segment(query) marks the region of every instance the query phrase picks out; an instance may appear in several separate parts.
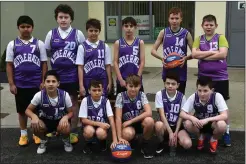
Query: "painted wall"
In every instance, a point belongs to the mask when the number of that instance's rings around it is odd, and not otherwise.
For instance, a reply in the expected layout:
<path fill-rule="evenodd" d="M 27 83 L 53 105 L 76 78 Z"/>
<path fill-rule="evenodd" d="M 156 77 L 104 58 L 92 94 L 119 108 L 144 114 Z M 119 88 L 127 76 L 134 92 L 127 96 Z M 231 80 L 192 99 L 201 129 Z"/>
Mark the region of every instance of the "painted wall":
<path fill-rule="evenodd" d="M 217 31 L 218 33 L 225 34 L 226 24 L 226 2 L 196 2 L 195 5 L 195 38 L 203 33 L 201 26 L 202 17 L 208 14 L 212 14 L 216 16 L 219 25 Z M 100 39 L 104 40 L 105 38 L 105 29 L 104 22 L 105 24 L 104 6 L 104 2 L 88 2 L 88 9 L 89 13 L 88 14 L 89 18 L 96 18 L 101 20 L 102 26 L 102 30 L 100 35 Z M 150 54 L 153 43 L 149 44 L 146 43 L 145 45 L 146 63 L 145 67 L 161 67 L 161 62 L 155 58 Z M 188 66 L 191 67 L 197 67 L 197 60 L 192 60 L 188 61 Z M 160 46 L 158 50 L 158 54 L 162 54 L 162 47 Z M 111 49 L 113 55 L 113 49 L 112 43 L 108 43 Z M 191 53 L 188 47 L 188 54 L 190 54 Z"/>

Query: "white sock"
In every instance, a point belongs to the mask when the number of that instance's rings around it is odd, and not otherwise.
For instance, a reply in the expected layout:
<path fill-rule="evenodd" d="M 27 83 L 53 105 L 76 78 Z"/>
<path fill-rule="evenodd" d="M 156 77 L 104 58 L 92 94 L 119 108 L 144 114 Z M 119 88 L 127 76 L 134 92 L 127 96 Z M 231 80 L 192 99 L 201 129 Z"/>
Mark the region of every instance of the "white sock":
<path fill-rule="evenodd" d="M 229 124 L 228 124 L 226 129 L 226 133 L 229 134 Z"/>
<path fill-rule="evenodd" d="M 21 130 L 21 136 L 26 136 L 27 134 L 27 129 L 23 130 Z"/>
<path fill-rule="evenodd" d="M 203 134 L 201 134 L 199 138 L 199 140 L 203 140 L 204 138 Z"/>
<path fill-rule="evenodd" d="M 212 142 L 217 141 L 217 139 L 215 139 L 214 140 L 213 135 L 210 140 Z"/>

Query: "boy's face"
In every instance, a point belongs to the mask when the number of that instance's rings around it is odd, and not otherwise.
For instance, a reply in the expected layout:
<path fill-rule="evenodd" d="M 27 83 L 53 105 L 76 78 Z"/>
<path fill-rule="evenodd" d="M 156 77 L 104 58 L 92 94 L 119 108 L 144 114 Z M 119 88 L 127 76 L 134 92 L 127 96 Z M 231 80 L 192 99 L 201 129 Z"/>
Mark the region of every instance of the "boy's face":
<path fill-rule="evenodd" d="M 213 90 L 209 88 L 209 86 L 208 85 L 204 86 L 198 85 L 197 87 L 197 91 L 200 101 L 205 102 L 207 102 L 209 100 L 211 93 L 212 95 Z"/>
<path fill-rule="evenodd" d="M 169 23 L 171 27 L 176 28 L 180 27 L 181 21 L 182 23 L 182 18 L 180 14 L 181 13 L 175 14 L 173 14 L 173 13 L 169 15 Z"/>
<path fill-rule="evenodd" d="M 60 28 L 64 30 L 69 28 L 71 24 L 72 21 L 70 15 L 62 12 L 59 12 L 57 16 L 57 23 L 58 23 Z"/>
<path fill-rule="evenodd" d="M 90 90 L 89 88 L 89 93 L 90 93 L 93 100 L 95 101 L 99 101 L 101 96 L 102 96 L 103 92 L 102 84 L 98 85 L 101 87 L 95 87 L 91 86 Z"/>
<path fill-rule="evenodd" d="M 127 92 L 130 97 L 135 97 L 138 93 L 140 89 L 141 85 L 140 87 L 140 83 L 138 86 L 135 86 L 132 84 L 127 83 L 126 86 Z"/>
<path fill-rule="evenodd" d="M 100 33 L 99 29 L 98 29 L 94 27 L 90 27 L 90 29 L 89 27 L 87 31 L 88 37 L 91 41 L 97 41 Z"/>
<path fill-rule="evenodd" d="M 137 27 L 130 23 L 126 23 L 128 24 L 124 24 L 123 27 L 122 26 L 124 32 L 126 36 L 130 36 L 134 35 L 134 33 L 136 28 Z"/>
<path fill-rule="evenodd" d="M 44 85 L 46 89 L 48 92 L 52 92 L 56 91 L 60 84 L 57 80 L 55 76 L 51 75 L 49 75 L 45 80 L 45 81 Z"/>
<path fill-rule="evenodd" d="M 23 37 L 30 37 L 32 33 L 33 29 L 32 25 L 27 24 L 23 23 L 24 24 L 19 25 L 18 30 L 19 28 L 20 35 Z"/>
<path fill-rule="evenodd" d="M 175 93 L 178 87 L 179 87 L 179 83 L 177 83 L 177 81 L 172 79 L 166 78 L 166 82 L 165 80 L 164 85 L 168 93 Z"/>
<path fill-rule="evenodd" d="M 208 35 L 213 35 L 215 31 L 215 29 L 216 29 L 218 25 L 214 23 L 216 22 L 212 21 L 205 21 L 202 25 L 202 27 L 204 31 L 205 34 Z"/>

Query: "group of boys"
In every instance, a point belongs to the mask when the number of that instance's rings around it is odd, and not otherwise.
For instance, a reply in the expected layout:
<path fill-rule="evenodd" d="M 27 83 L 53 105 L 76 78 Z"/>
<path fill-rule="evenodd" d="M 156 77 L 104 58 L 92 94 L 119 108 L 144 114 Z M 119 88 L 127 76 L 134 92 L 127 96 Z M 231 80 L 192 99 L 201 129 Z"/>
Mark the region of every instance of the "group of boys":
<path fill-rule="evenodd" d="M 101 22 L 96 19 L 90 19 L 86 22 L 87 40 L 81 31 L 71 27 L 71 23 L 74 19 L 74 12 L 70 6 L 61 4 L 54 11 L 56 20 L 60 27 L 49 30 L 44 43 L 32 36 L 34 24 L 32 19 L 28 16 L 20 16 L 17 22 L 17 27 L 21 35 L 7 45 L 7 74 L 11 92 L 15 97 L 21 132 L 21 136 L 19 140 L 19 145 L 23 146 L 28 144 L 27 127 L 27 117 L 31 118 L 31 126 L 33 130 L 33 139 L 38 146 L 37 153 L 42 154 L 46 151 L 47 139 L 47 134 L 55 131 L 63 136 L 64 148 L 66 152 L 71 152 L 73 148 L 72 144 L 79 142 L 77 125 L 79 117 L 82 124 L 83 134 L 86 143 L 83 149 L 83 153 L 90 154 L 92 143 L 96 138 L 103 152 L 107 149 L 106 139 L 110 128 L 112 133 L 112 139 L 111 150 L 119 143 L 133 145 L 137 134 L 143 134 L 141 150 L 145 158 L 153 158 L 153 153 L 149 148 L 154 132 L 160 141 L 156 153 L 161 153 L 163 149 L 164 134 L 168 134 L 170 147 L 173 153 L 178 143 L 187 150 L 192 144 L 189 133 L 198 134 L 198 147 L 200 151 L 204 146 L 204 133 L 211 133 L 210 151 L 215 154 L 219 137 L 224 134 L 226 145 L 230 147 L 229 125 L 224 121 L 228 121 L 228 109 L 224 99 L 228 99 L 228 76 L 225 58 L 227 54 L 228 44 L 224 36 L 213 32 L 217 26 L 215 17 L 211 15 L 205 16 L 202 24 L 205 34 L 195 40 L 194 44 L 190 33 L 185 28 L 179 27 L 182 20 L 182 11 L 178 8 L 172 8 L 169 13 L 169 19 L 170 27 L 166 28 L 160 32 L 156 42 L 153 47 L 151 54 L 162 61 L 164 67 L 162 77 L 165 88 L 156 93 L 155 104 L 159 114 L 159 120 L 155 122 L 152 116 L 152 110 L 144 92 L 142 75 L 145 63 L 145 54 L 144 41 L 134 35 L 137 24 L 136 20 L 131 17 L 124 18 L 121 25 L 125 35 L 114 43 L 114 69 L 117 77 L 116 84 L 117 96 L 115 104 L 115 110 L 113 110 L 107 97 L 112 87 L 111 55 L 109 46 L 98 38 L 101 31 Z M 197 91 L 186 100 L 185 91 L 187 76 L 187 61 L 193 58 L 199 59 Z M 163 59 L 173 51 L 179 52 L 182 57 L 180 67 L 173 69 L 166 69 L 166 64 Z M 163 42 L 163 57 L 158 56 L 157 49 Z M 52 70 L 48 71 L 47 62 L 47 53 L 51 56 L 50 62 Z M 83 99 L 79 110 L 78 103 L 78 90 Z M 187 44 L 192 50 L 192 55 L 187 56 Z M 191 110 L 195 109 L 194 116 Z"/>

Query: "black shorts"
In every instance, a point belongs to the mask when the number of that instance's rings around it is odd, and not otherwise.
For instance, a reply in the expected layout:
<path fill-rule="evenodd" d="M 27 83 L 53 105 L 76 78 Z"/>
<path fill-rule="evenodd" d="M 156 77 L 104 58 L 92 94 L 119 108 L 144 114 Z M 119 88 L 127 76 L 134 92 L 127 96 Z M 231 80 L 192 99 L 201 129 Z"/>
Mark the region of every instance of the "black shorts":
<path fill-rule="evenodd" d="M 127 90 L 125 87 L 120 87 L 122 86 L 118 83 L 117 82 L 116 89 L 116 95 L 119 95 L 117 94 L 123 92 Z M 143 85 L 142 85 L 139 91 L 145 92 L 144 91 Z"/>
<path fill-rule="evenodd" d="M 186 83 L 186 81 L 180 81 L 180 84 L 177 90 L 185 95 Z"/>
<path fill-rule="evenodd" d="M 17 88 L 17 94 L 15 96 L 16 105 L 17 113 L 24 114 L 25 112 L 25 111 L 36 93 L 40 91 L 40 89 L 38 88 Z"/>
<path fill-rule="evenodd" d="M 47 131 L 45 132 L 50 133 L 56 131 L 60 121 L 60 119 L 58 120 L 51 120 L 43 118 L 40 118 L 40 121 L 41 119 L 44 123 L 46 127 Z"/>
<path fill-rule="evenodd" d="M 131 125 L 135 130 L 135 134 L 143 134 L 143 128 L 141 122 L 137 122 Z"/>
<path fill-rule="evenodd" d="M 208 123 L 204 126 L 202 127 L 204 128 L 200 129 L 200 133 L 207 134 L 211 134 L 212 135 L 213 134 L 213 130 L 214 130 L 212 127 L 212 123 L 210 122 Z"/>
<path fill-rule="evenodd" d="M 224 80 L 222 81 L 213 81 L 214 85 L 214 91 L 219 93 L 223 96 L 225 100 L 228 100 L 230 98 L 229 95 L 229 80 Z"/>
<path fill-rule="evenodd" d="M 75 82 L 71 83 L 61 83 L 59 87 L 61 89 L 69 93 L 69 95 L 76 96 L 78 96 L 79 86 L 79 82 Z"/>

